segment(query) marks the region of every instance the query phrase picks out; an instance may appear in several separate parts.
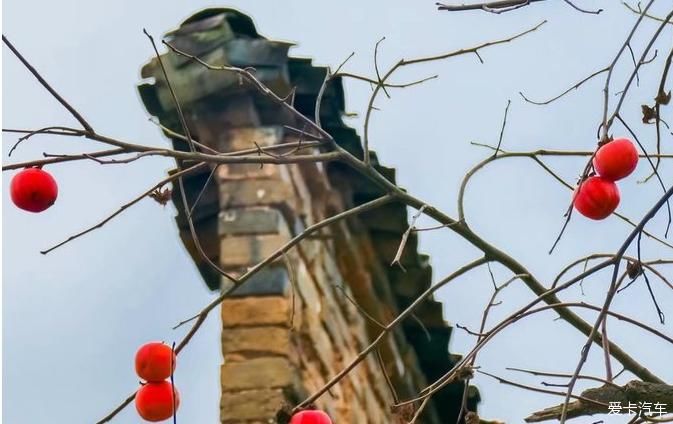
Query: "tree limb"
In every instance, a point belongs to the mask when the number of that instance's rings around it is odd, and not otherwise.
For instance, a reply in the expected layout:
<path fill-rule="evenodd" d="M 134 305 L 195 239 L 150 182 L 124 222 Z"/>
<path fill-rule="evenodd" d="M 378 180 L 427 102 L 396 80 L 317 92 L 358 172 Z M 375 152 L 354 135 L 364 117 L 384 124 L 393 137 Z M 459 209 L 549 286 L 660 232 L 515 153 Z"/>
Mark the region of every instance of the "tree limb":
<path fill-rule="evenodd" d="M 628 405 L 641 405 L 641 411 L 647 412 L 643 405 L 649 404 L 652 413 L 657 414 L 654 410 L 654 404 L 673 405 L 673 386 L 665 384 L 644 382 L 638 380 L 634 380 L 622 386 L 604 385 L 597 388 L 590 388 L 581 393 L 581 397 L 608 405 L 618 403 L 622 407 L 611 409 L 596 403 L 579 400 L 569 403 L 567 409 L 567 418 L 574 418 L 598 414 L 615 414 L 620 413 L 625 414 L 629 413 Z M 563 404 L 532 413 L 525 421 L 531 423 L 560 419 L 562 412 Z M 630 409 L 633 415 L 634 409 Z"/>

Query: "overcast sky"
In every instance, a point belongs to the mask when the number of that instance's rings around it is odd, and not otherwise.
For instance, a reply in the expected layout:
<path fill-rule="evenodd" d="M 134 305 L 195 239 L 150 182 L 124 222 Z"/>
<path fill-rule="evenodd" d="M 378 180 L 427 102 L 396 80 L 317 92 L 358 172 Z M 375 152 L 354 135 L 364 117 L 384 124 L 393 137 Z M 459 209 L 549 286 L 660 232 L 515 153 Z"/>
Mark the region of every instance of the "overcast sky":
<path fill-rule="evenodd" d="M 513 99 L 502 148 L 517 151 L 544 148 L 592 150 L 602 109 L 602 80 L 594 81 L 547 108 L 523 103 L 519 91 L 539 100 L 556 94 L 609 63 L 636 18 L 617 1 L 581 1 L 584 7 L 605 7 L 601 16 L 581 14 L 559 1 L 542 2 L 505 15 L 437 12 L 432 1 L 340 2 L 289 1 L 269 2 L 247 0 L 226 3 L 252 16 L 261 34 L 273 39 L 297 42 L 292 55 L 312 57 L 318 64 L 335 66 L 355 50 L 346 70 L 372 76 L 374 43 L 384 35 L 379 61 L 384 68 L 402 58 L 441 53 L 518 33 L 546 19 L 550 21 L 537 32 L 511 44 L 482 50 L 483 65 L 472 55 L 407 69 L 394 79 L 399 83 L 439 73 L 440 78 L 411 89 L 392 91 L 392 100 L 379 100 L 371 125 L 371 142 L 385 166 L 397 167 L 399 183 L 417 196 L 455 216 L 460 176 L 490 152 L 470 145 L 471 141 L 496 144 L 507 99 Z M 173 209 L 145 200 L 99 230 L 44 257 L 39 251 L 94 223 L 163 178 L 172 165 L 170 160 L 152 158 L 121 167 L 80 162 L 47 168 L 59 182 L 59 201 L 43 215 L 28 214 L 15 209 L 7 197 L 10 173 L 3 173 L 3 419 L 9 424 L 92 423 L 107 413 L 138 386 L 132 363 L 136 347 L 149 340 L 178 341 L 184 332 L 170 330 L 175 323 L 195 313 L 212 298 L 178 238 Z M 162 146 L 167 142 L 148 118 L 136 92 L 140 67 L 153 54 L 141 28 L 159 36 L 202 7 L 225 5 L 202 1 L 181 2 L 120 0 L 112 2 L 72 0 L 47 1 L 5 0 L 2 31 L 99 132 L 130 141 Z M 554 255 L 546 254 L 560 227 L 570 193 L 527 159 L 508 159 L 492 164 L 474 178 L 465 200 L 468 221 L 479 234 L 520 261 L 547 284 L 566 263 L 591 252 L 615 252 L 631 228 L 615 218 L 596 223 L 576 216 Z M 499 336 L 478 357 L 483 370 L 534 385 L 540 381 L 511 373 L 504 367 L 518 367 L 572 373 L 585 337 L 550 313 L 522 322 Z M 183 398 L 178 416 L 183 423 L 214 423 L 219 415 L 219 317 L 214 312 L 180 357 L 175 380 Z M 26 128 L 76 124 L 3 46 L 3 127 Z M 478 375 L 475 382 L 482 392 L 481 416 L 519 423 L 531 411 L 559 403 L 559 398 L 523 391 Z M 477 269 L 439 292 L 447 320 L 476 329 L 492 288 L 486 269 Z M 610 323 L 610 337 L 665 380 L 673 382 L 672 347 L 628 327 Z M 420 249 L 431 255 L 436 280 L 480 254 L 448 230 L 421 233 Z M 651 149 L 654 130 L 639 123 L 640 103 L 651 103 L 670 44 L 672 27 L 661 38 L 659 60 L 641 70 L 641 83 L 629 96 L 623 112 Z M 86 140 L 37 137 L 20 147 L 10 159 L 6 154 L 16 137 L 3 134 L 3 163 L 36 159 L 42 154 L 90 151 L 99 147 Z M 619 211 L 638 221 L 662 192 L 655 184 L 639 185 L 635 182 L 648 174 L 643 162 L 632 177 L 620 184 L 623 199 Z M 637 318 L 670 335 L 670 324 L 661 326 L 641 280 L 614 300 L 614 309 Z M 361 82 L 346 82 L 347 110 L 361 114 L 350 122 L 362 134 L 362 118 L 371 88 Z M 584 281 L 584 297 L 577 286 L 562 298 L 598 303 L 605 292 L 608 272 Z M 534 297 L 518 282 L 506 291 L 491 323 Z M 549 159 L 548 163 L 570 182 L 581 172 L 584 158 Z M 475 339 L 456 328 L 449 348 L 456 353 L 468 351 Z M 672 250 L 643 239 L 644 258 L 672 258 Z M 658 300 L 672 320 L 673 293 L 653 280 Z M 637 56 L 657 24 L 648 20 L 634 42 Z M 585 372 L 602 375 L 602 353 L 594 347 Z M 662 236 L 666 220 L 661 213 L 647 228 Z M 136 411 L 129 407 L 114 422 L 137 423 Z M 624 59 L 616 75 L 616 92 L 631 66 Z M 661 172 L 665 182 L 673 181 L 673 168 L 669 162 Z M 499 282 L 511 277 L 502 267 L 492 267 Z M 657 12 L 663 14 L 667 1 L 661 0 Z M 624 422 L 607 416 L 605 423 Z M 592 321 L 595 315 L 579 312 Z M 625 134 L 615 125 L 615 135 Z"/>

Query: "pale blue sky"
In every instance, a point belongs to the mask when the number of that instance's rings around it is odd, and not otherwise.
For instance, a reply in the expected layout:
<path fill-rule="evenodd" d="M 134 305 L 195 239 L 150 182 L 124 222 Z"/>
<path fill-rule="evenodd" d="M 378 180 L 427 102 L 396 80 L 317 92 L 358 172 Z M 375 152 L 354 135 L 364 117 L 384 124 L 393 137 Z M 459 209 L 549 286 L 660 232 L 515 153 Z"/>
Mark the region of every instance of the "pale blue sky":
<path fill-rule="evenodd" d="M 397 167 L 399 183 L 411 192 L 453 215 L 461 175 L 490 152 L 469 145 L 470 140 L 496 144 L 506 99 L 513 99 L 503 148 L 513 150 L 548 148 L 592 150 L 601 111 L 601 81 L 597 80 L 548 108 L 522 103 L 518 90 L 536 99 L 554 95 L 610 62 L 636 17 L 617 1 L 582 1 L 584 6 L 606 8 L 600 16 L 579 14 L 561 1 L 546 2 L 499 16 L 476 13 L 450 14 L 434 10 L 433 1 L 339 2 L 283 1 L 245 1 L 226 3 L 251 15 L 263 36 L 299 43 L 291 54 L 312 57 L 318 64 L 335 66 L 355 50 L 346 70 L 372 75 L 374 42 L 385 35 L 379 59 L 385 68 L 399 59 L 445 52 L 517 33 L 547 19 L 540 31 L 514 43 L 481 51 L 483 66 L 471 55 L 405 70 L 394 80 L 402 82 L 438 73 L 441 78 L 412 89 L 393 91 L 391 100 L 379 100 L 371 125 L 371 143 L 385 165 Z M 13 207 L 6 196 L 10 173 L 3 174 L 3 419 L 10 424 L 91 423 L 105 414 L 138 385 L 131 363 L 136 347 L 147 340 L 178 340 L 184 333 L 171 331 L 172 325 L 196 312 L 212 298 L 180 242 L 173 221 L 174 209 L 145 200 L 100 230 L 44 257 L 38 251 L 101 219 L 163 177 L 173 163 L 155 157 L 120 168 L 80 162 L 49 168 L 61 185 L 57 204 L 41 215 L 24 214 Z M 148 118 L 135 90 L 139 68 L 153 54 L 141 28 L 159 36 L 202 7 L 226 5 L 210 2 L 120 1 L 110 2 L 73 0 L 46 1 L 8 0 L 4 2 L 3 31 L 56 88 L 80 110 L 99 132 L 128 140 L 162 146 L 166 141 Z M 468 220 L 478 233 L 522 262 L 547 283 L 564 264 L 589 252 L 613 252 L 631 229 L 613 217 L 598 223 L 575 217 L 554 256 L 546 253 L 561 224 L 570 194 L 525 158 L 492 164 L 474 178 L 466 197 Z M 585 337 L 549 314 L 520 323 L 494 340 L 478 358 L 483 370 L 535 384 L 539 380 L 506 373 L 506 366 L 571 372 Z M 183 397 L 179 416 L 182 423 L 216 423 L 219 411 L 219 317 L 214 312 L 180 358 L 175 379 Z M 74 122 L 3 47 L 3 127 L 33 128 Z M 447 320 L 476 328 L 492 287 L 486 269 L 479 269 L 439 292 Z M 483 392 L 482 416 L 517 423 L 532 410 L 556 404 L 560 399 L 503 386 L 481 375 L 474 381 Z M 618 323 L 610 324 L 612 338 L 667 381 L 673 381 L 670 347 Z M 421 234 L 420 250 L 431 254 L 436 280 L 479 254 L 448 230 Z M 649 146 L 653 146 L 653 129 L 639 124 L 640 103 L 651 102 L 663 63 L 659 60 L 641 70 L 641 85 L 632 92 L 623 112 Z M 643 162 L 632 178 L 620 184 L 623 200 L 619 210 L 638 220 L 661 193 L 654 184 L 636 185 L 635 180 L 648 174 Z M 671 335 L 670 324 L 661 327 L 641 281 L 615 300 L 615 308 Z M 95 149 L 90 141 L 41 136 L 20 147 L 10 162 L 37 158 L 42 152 L 61 153 Z M 493 311 L 493 321 L 533 297 L 523 285 L 513 284 L 503 296 L 504 304 Z M 608 273 L 584 282 L 585 298 L 577 287 L 562 297 L 600 303 Z M 347 108 L 362 115 L 371 89 L 365 83 L 346 83 Z M 550 159 L 549 164 L 569 181 L 579 175 L 585 159 Z M 451 344 L 452 353 L 466 352 L 475 340 L 456 328 Z M 669 319 L 673 319 L 673 294 L 656 281 L 654 287 Z M 642 254 L 647 258 L 673 257 L 672 251 L 645 241 Z M 601 353 L 594 348 L 586 371 L 601 375 Z M 646 22 L 634 45 L 637 52 L 657 24 Z M 117 423 L 139 422 L 132 406 L 116 418 Z M 662 235 L 666 219 L 660 214 L 647 228 Z M 660 59 L 668 52 L 672 32 L 670 28 L 662 37 Z M 7 152 L 15 137 L 3 135 L 3 162 L 8 164 Z M 630 68 L 626 59 L 615 76 L 619 85 Z M 673 180 L 673 168 L 669 162 L 662 171 L 665 182 Z M 510 274 L 495 265 L 497 279 L 506 280 Z M 362 118 L 350 122 L 362 134 Z M 668 2 L 658 1 L 660 13 Z"/>

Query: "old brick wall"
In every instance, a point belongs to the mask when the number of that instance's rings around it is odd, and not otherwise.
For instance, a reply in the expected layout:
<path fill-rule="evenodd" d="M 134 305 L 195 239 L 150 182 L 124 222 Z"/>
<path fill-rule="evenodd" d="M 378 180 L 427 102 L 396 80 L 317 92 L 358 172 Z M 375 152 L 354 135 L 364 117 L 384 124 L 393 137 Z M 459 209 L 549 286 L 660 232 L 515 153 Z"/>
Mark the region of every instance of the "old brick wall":
<path fill-rule="evenodd" d="M 428 257 L 417 252 L 417 237 L 412 233 L 401 260 L 405 270 L 390 265 L 408 223 L 406 207 L 393 203 L 332 225 L 303 240 L 280 259 L 250 279 L 222 303 L 221 422 L 226 423 L 271 423 L 282 404 L 295 405 L 350 363 L 381 331 L 380 323 L 388 323 L 431 284 L 432 273 Z M 190 207 L 198 200 L 191 217 L 203 252 L 222 269 L 237 276 L 263 260 L 305 228 L 339 212 L 381 196 L 380 190 L 340 164 L 307 163 L 287 165 L 232 164 L 200 169 L 183 179 Z M 441 304 L 429 298 L 418 309 L 415 315 L 393 331 L 367 358 L 317 402 L 338 423 L 396 423 L 390 407 L 395 401 L 380 367 L 384 366 L 397 396 L 403 399 L 417 395 L 418 391 L 450 368 L 457 358 L 447 352 L 451 329 L 444 321 Z M 223 153 L 300 141 L 297 133 L 285 127 L 299 125 L 278 107 L 232 73 L 211 71 L 173 53 L 162 56 L 194 139 Z M 288 95 L 294 87 L 294 106 L 311 117 L 318 91 L 324 79 L 326 69 L 312 66 L 310 60 L 287 57 L 288 43 L 269 41 L 259 35 L 248 17 L 230 9 L 210 9 L 193 16 L 167 36 L 175 46 L 198 55 L 209 63 L 254 67 L 258 78 L 280 95 Z M 139 87 L 147 109 L 167 128 L 181 134 L 176 112 L 156 60 L 143 67 L 142 76 L 150 79 Z M 336 80 L 326 89 L 320 121 L 342 146 L 361 158 L 363 149 L 356 133 L 341 122 L 344 102 L 341 80 Z M 173 192 L 181 237 L 212 290 L 230 289 L 231 284 L 208 265 L 193 242 L 178 188 Z M 464 384 L 457 383 L 439 392 L 423 417 L 423 424 L 456 422 Z M 373 155 L 378 171 L 394 182 L 394 170 L 380 166 Z M 187 149 L 185 142 L 168 131 L 176 148 Z M 479 394 L 470 389 L 469 407 L 475 409 Z M 316 148 L 302 150 L 302 155 L 320 151 Z"/>
<path fill-rule="evenodd" d="M 361 315 L 345 296 L 356 297 L 343 282 L 358 279 L 359 290 L 371 290 L 367 272 L 355 251 L 338 255 L 334 231 L 348 238 L 354 237 L 344 224 L 322 231 L 319 235 L 302 242 L 283 259 L 242 287 L 234 298 L 226 300 L 222 306 L 224 364 L 222 368 L 222 421 L 271 418 L 287 395 L 293 402 L 317 389 L 357 355 L 368 343 L 366 324 Z M 228 271 L 242 271 L 266 258 L 304 228 L 327 214 L 324 199 L 314 201 L 307 184 L 316 185 L 320 197 L 332 197 L 326 181 L 308 180 L 298 165 L 233 165 L 219 167 L 215 178 L 220 191 L 219 235 L 220 239 L 220 265 Z M 383 382 L 377 375 L 376 363 L 371 356 L 347 378 L 345 384 L 336 386 L 321 404 L 338 422 L 388 422 L 381 413 L 392 400 Z M 254 147 L 253 141 L 262 147 L 294 140 L 277 127 L 230 129 L 220 139 L 219 150 L 232 151 Z M 239 402 L 242 397 L 251 401 Z"/>

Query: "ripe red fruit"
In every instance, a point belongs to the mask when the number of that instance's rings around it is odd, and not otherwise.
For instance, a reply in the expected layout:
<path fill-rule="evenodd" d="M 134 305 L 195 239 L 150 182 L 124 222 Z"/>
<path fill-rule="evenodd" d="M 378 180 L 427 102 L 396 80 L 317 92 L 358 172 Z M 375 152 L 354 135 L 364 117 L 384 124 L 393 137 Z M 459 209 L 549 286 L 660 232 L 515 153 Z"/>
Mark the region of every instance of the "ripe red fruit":
<path fill-rule="evenodd" d="M 595 220 L 600 220 L 605 218 L 611 214 L 618 206 L 620 199 L 620 195 L 617 185 L 612 181 L 603 177 L 593 176 L 583 181 L 575 191 L 573 203 L 575 207 L 582 215 Z"/>
<path fill-rule="evenodd" d="M 51 175 L 42 169 L 36 168 L 27 168 L 14 175 L 10 184 L 10 195 L 13 202 L 18 208 L 31 212 L 37 213 L 45 210 L 55 203 L 58 193 L 57 183 Z"/>
<path fill-rule="evenodd" d="M 160 342 L 150 342 L 142 346 L 137 352 L 135 358 L 135 367 L 137 375 L 141 378 L 149 382 L 160 382 L 170 377 L 175 368 L 176 361 L 176 357 L 170 346 Z"/>
<path fill-rule="evenodd" d="M 605 144 L 598 149 L 593 161 L 594 167 L 599 175 L 612 181 L 616 181 L 625 177 L 632 173 L 635 169 L 639 159 L 637 149 L 631 141 L 625 138 L 619 138 L 611 141 Z"/>
<path fill-rule="evenodd" d="M 303 410 L 293 415 L 291 419 L 290 424 L 332 424 L 330 417 L 324 412 L 320 410 Z"/>
<path fill-rule="evenodd" d="M 179 393 L 174 389 L 172 384 L 167 381 L 146 383 L 136 392 L 135 403 L 137 411 L 142 418 L 147 421 L 154 422 L 162 421 L 172 417 L 175 411 L 179 407 L 180 399 Z M 175 392 L 175 407 L 174 409 L 173 395 Z"/>

